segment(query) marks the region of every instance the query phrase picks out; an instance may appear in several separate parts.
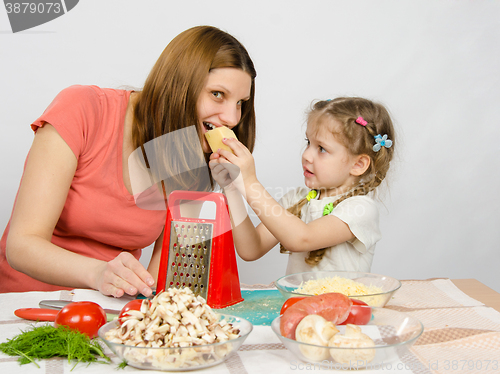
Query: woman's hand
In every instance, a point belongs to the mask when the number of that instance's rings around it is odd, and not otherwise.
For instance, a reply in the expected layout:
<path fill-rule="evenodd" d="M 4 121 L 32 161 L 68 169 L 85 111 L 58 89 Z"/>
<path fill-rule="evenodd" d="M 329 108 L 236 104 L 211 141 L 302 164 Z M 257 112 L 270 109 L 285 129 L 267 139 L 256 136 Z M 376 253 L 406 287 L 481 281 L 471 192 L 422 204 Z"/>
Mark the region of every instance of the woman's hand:
<path fill-rule="evenodd" d="M 116 297 L 120 297 L 125 294 L 134 295 L 140 293 L 147 297 L 153 293 L 150 287 L 154 285 L 154 279 L 138 260 L 131 254 L 127 252 L 122 252 L 114 259 L 100 266 L 96 270 L 96 281 L 95 288 L 105 295 L 110 295 Z"/>

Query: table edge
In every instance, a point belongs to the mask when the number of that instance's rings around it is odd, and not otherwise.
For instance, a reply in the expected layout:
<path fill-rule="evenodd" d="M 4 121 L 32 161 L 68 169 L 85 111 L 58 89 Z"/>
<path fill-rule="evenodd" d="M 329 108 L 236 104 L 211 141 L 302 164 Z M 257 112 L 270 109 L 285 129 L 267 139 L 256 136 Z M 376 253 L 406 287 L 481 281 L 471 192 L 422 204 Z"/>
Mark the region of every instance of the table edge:
<path fill-rule="evenodd" d="M 454 284 L 458 288 L 463 292 L 469 296 L 500 312 L 500 294 L 494 290 L 490 288 L 476 279 L 469 278 L 467 279 L 450 279 Z"/>

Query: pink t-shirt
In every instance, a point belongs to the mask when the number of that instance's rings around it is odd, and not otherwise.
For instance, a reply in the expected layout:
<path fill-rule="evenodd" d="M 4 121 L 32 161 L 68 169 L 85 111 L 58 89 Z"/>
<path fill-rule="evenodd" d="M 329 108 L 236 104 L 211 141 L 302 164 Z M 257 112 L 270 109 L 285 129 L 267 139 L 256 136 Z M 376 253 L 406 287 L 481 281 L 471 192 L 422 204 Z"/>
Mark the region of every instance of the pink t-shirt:
<path fill-rule="evenodd" d="M 105 89 L 94 86 L 72 86 L 61 91 L 39 119 L 31 125 L 34 131 L 49 122 L 59 133 L 77 157 L 78 165 L 62 213 L 53 233 L 52 242 L 57 245 L 70 251 L 86 256 L 108 261 L 116 257 L 121 251 L 127 250 L 139 260 L 141 249 L 153 243 L 160 235 L 164 226 L 166 214 L 164 210 L 147 210 L 139 208 L 123 183 L 122 161 L 123 128 L 130 91 Z M 5 246 L 9 228 L 8 224 L 0 242 L 0 292 L 45 291 L 56 290 L 65 288 L 43 283 L 13 269 L 7 263 L 5 255 Z"/>

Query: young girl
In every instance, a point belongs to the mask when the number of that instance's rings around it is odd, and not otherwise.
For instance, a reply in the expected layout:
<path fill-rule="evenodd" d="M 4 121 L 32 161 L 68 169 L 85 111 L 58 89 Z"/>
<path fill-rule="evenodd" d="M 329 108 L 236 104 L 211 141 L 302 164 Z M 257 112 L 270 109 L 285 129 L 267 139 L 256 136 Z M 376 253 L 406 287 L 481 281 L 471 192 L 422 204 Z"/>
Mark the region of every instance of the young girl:
<path fill-rule="evenodd" d="M 252 154 L 236 139 L 223 140 L 235 153 L 221 150 L 211 156 L 210 165 L 214 179 L 225 189 L 234 223 L 233 234 L 237 251 L 242 258 L 248 261 L 260 258 L 278 243 L 290 253 L 287 274 L 306 271 L 337 270 L 370 272 L 375 246 L 380 237 L 378 204 L 367 195 L 376 189 L 386 176 L 393 155 L 395 134 L 390 116 L 383 106 L 362 98 L 339 98 L 317 102 L 309 113 L 306 133 L 307 147 L 301 156 L 306 188 L 297 188 L 284 195 L 278 204 L 257 180 Z M 255 228 L 247 215 L 241 194 L 246 200 L 262 222 Z"/>

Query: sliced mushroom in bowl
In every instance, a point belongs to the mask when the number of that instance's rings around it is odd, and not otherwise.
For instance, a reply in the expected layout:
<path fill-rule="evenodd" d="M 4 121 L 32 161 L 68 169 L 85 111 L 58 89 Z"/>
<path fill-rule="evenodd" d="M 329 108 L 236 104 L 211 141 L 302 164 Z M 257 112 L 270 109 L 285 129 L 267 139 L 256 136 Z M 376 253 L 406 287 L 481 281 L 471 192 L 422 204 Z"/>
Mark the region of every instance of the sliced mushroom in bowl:
<path fill-rule="evenodd" d="M 154 297 L 149 306 L 139 311 L 133 310 L 119 320 L 108 323 L 99 330 L 99 336 L 120 359 L 124 360 L 131 366 L 142 369 L 178 371 L 190 370 L 212 366 L 223 362 L 230 354 L 238 349 L 251 332 L 253 327 L 251 323 L 245 320 L 234 316 L 215 313 L 200 296 L 195 296 L 188 288 L 180 290 L 176 289 L 169 289 Z"/>

